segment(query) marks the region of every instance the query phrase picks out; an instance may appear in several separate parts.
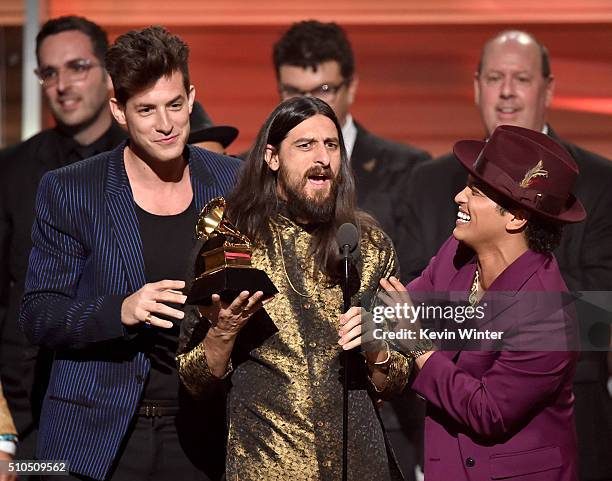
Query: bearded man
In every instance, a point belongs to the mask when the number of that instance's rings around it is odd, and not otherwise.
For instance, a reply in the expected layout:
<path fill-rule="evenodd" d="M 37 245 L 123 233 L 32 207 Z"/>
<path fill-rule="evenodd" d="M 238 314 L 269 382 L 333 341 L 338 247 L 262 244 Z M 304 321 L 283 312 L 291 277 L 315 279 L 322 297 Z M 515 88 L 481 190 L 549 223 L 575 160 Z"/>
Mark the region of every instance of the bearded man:
<path fill-rule="evenodd" d="M 352 306 L 370 307 L 377 291 L 379 279 L 395 274 L 397 262 L 391 242 L 370 217 L 355 208 L 355 189 L 337 117 L 326 103 L 316 98 L 299 97 L 282 102 L 272 113 L 262 128 L 233 193 L 228 200 L 228 218 L 255 243 L 252 265 L 265 271 L 280 292 L 260 310 L 261 293 L 242 292 L 229 306 L 214 294 L 212 307 L 203 311 L 205 318 L 191 334 L 191 349 L 179 355 L 179 374 L 189 390 L 196 394 L 213 393 L 213 388 L 231 377 L 229 396 L 229 434 L 226 473 L 228 480 L 290 479 L 294 480 L 339 479 L 342 465 L 342 388 L 339 356 L 342 350 L 336 333 L 339 323 L 360 316 L 360 307 L 353 307 L 343 314 L 339 249 L 335 238 L 338 227 L 345 222 L 355 223 L 360 233 L 360 250 L 353 263 L 353 273 L 360 272 L 360 280 L 352 290 Z M 399 475 L 385 450 L 385 439 L 364 377 L 350 392 L 348 478 L 356 480 L 373 479 L 387 480 Z M 402 388 L 407 376 L 406 364 L 398 354 L 383 353 L 367 360 L 374 377 L 384 378 L 389 393 Z M 239 335 L 245 326 L 261 332 L 267 321 L 274 322 L 275 332 L 253 347 Z"/>

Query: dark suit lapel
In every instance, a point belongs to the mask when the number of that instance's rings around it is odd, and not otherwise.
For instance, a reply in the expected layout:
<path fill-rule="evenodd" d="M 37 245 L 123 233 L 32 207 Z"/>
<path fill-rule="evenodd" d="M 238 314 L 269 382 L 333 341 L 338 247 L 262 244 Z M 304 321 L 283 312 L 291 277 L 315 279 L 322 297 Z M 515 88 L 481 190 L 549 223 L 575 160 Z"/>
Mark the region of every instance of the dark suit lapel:
<path fill-rule="evenodd" d="M 126 142 L 122 144 L 111 152 L 108 162 L 107 175 L 105 186 L 105 196 L 113 234 L 117 240 L 119 252 L 124 264 L 130 291 L 136 291 L 146 283 L 142 250 L 142 243 L 138 226 L 138 221 L 134 207 L 134 199 L 125 169 L 123 155 Z"/>
<path fill-rule="evenodd" d="M 357 193 L 361 201 L 370 190 L 369 183 L 372 182 L 377 183 L 373 174 L 381 168 L 381 163 L 376 149 L 373 142 L 369 139 L 370 135 L 362 126 L 355 122 L 357 134 L 350 161 L 354 173 Z"/>
<path fill-rule="evenodd" d="M 556 141 L 560 143 L 562 143 L 561 139 L 559 137 L 553 129 L 547 123 L 548 130 L 547 135 L 549 136 Z"/>
<path fill-rule="evenodd" d="M 206 151 L 187 146 L 184 154 L 187 158 L 190 168 L 190 173 L 192 188 L 194 193 L 196 210 L 199 214 L 206 203 L 219 195 L 220 188 L 217 184 L 216 180 L 212 173 L 208 168 L 205 161 Z"/>

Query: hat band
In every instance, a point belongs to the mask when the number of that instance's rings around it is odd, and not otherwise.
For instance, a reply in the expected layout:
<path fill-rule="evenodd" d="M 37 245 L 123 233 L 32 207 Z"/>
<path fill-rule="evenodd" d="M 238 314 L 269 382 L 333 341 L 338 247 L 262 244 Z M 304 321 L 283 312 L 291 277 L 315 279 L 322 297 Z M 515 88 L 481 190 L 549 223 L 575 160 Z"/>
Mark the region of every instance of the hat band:
<path fill-rule="evenodd" d="M 484 181 L 514 201 L 524 206 L 537 210 L 539 210 L 551 215 L 557 215 L 562 212 L 567 202 L 567 197 L 563 198 L 549 193 L 544 193 L 535 189 L 519 187 L 518 182 L 515 180 L 503 170 L 484 156 L 484 151 L 480 153 L 473 165 L 475 171 L 481 176 Z"/>

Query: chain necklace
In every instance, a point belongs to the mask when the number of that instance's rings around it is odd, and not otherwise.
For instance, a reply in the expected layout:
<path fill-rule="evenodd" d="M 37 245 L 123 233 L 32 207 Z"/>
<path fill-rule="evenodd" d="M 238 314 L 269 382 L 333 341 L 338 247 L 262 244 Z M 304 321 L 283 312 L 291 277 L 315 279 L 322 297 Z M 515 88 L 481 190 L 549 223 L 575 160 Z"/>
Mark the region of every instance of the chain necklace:
<path fill-rule="evenodd" d="M 474 277 L 473 281 L 468 298 L 469 303 L 473 308 L 479 301 L 479 289 L 480 285 L 479 278 L 479 271 L 477 267 Z"/>
<path fill-rule="evenodd" d="M 282 239 L 279 231 L 276 226 L 273 226 L 275 232 L 277 236 L 280 251 L 283 270 L 289 285 L 294 292 L 301 297 L 310 298 L 314 297 L 319 287 L 318 283 L 315 284 L 315 287 L 311 294 L 301 292 L 296 289 L 291 280 L 289 276 L 288 272 L 286 268 L 283 250 L 282 243 Z M 313 274 L 313 279 L 315 280 Z"/>

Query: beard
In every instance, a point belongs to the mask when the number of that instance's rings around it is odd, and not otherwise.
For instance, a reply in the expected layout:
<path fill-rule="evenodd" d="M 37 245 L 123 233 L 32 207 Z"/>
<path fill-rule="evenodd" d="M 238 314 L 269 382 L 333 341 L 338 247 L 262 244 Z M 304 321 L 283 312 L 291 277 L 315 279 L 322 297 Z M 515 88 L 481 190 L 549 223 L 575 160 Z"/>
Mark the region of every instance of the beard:
<path fill-rule="evenodd" d="M 287 197 L 287 207 L 289 215 L 295 220 L 304 221 L 308 223 L 318 224 L 330 222 L 334 218 L 338 189 L 338 181 L 329 168 L 313 167 L 306 172 L 301 180 L 295 181 L 289 178 L 285 170 L 281 168 L 279 174 L 279 181 L 281 186 Z M 330 188 L 328 192 L 316 192 L 313 196 L 309 196 L 305 193 L 305 189 L 309 176 L 324 175 L 329 179 L 330 184 Z"/>

